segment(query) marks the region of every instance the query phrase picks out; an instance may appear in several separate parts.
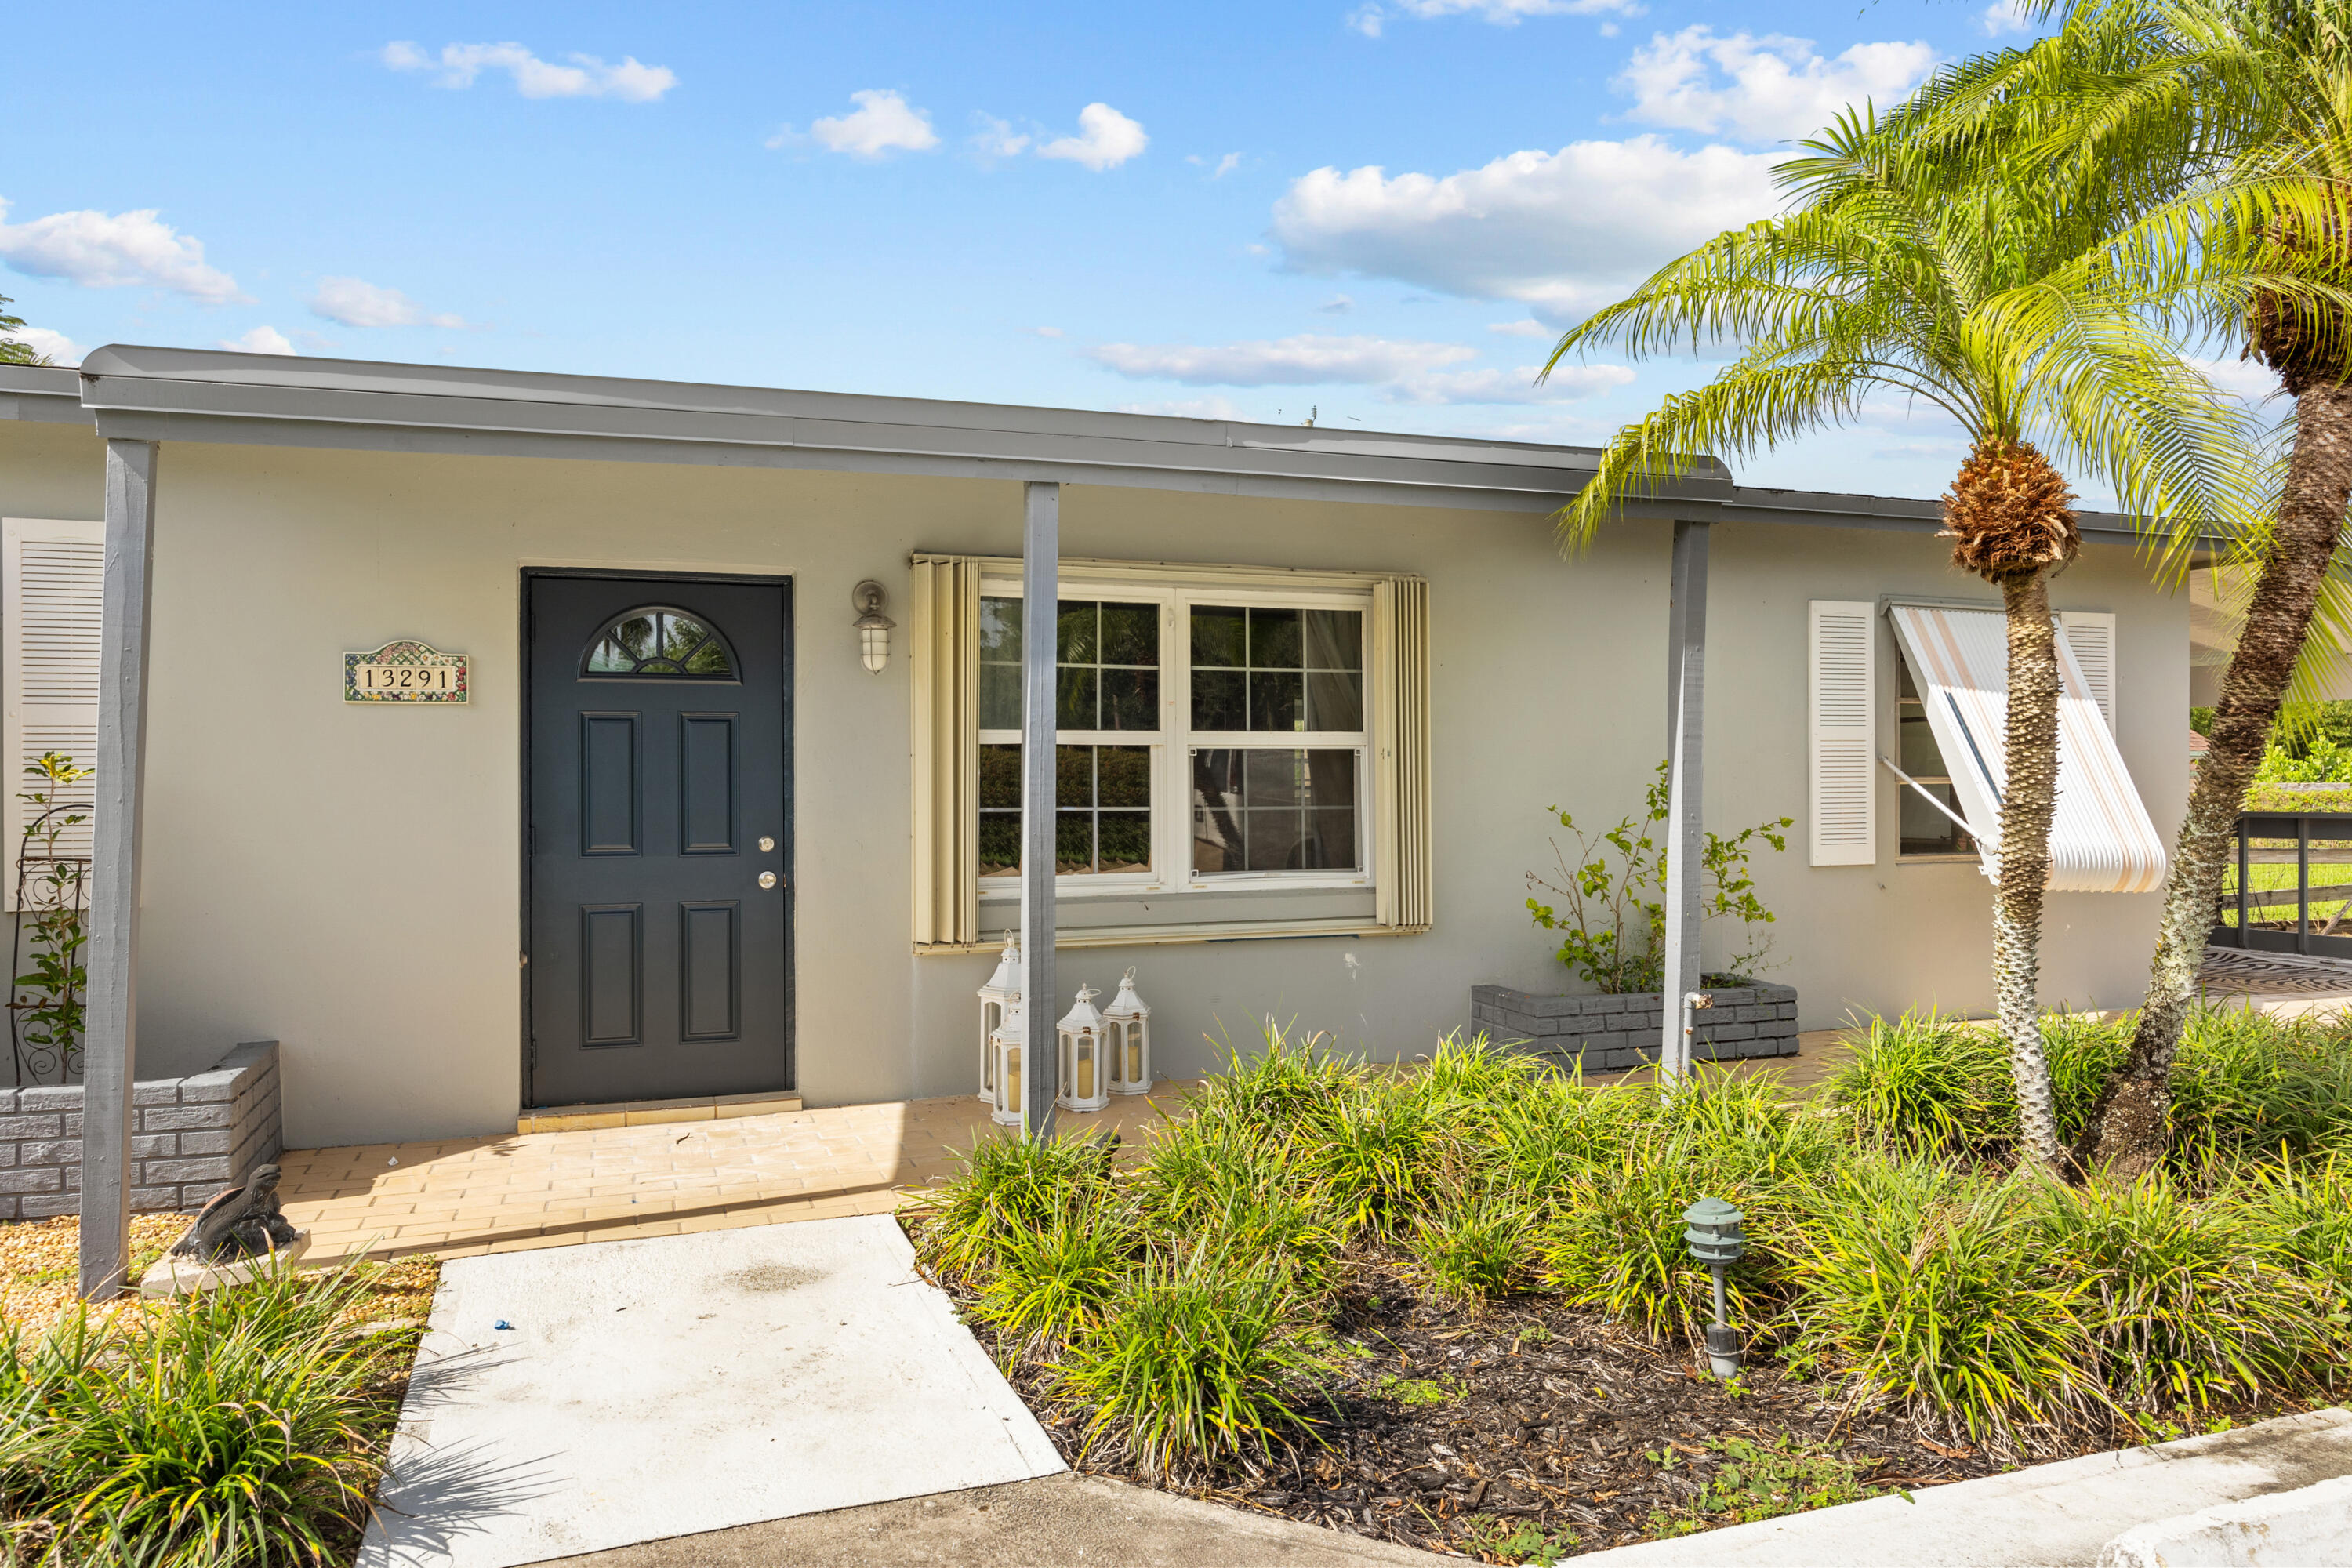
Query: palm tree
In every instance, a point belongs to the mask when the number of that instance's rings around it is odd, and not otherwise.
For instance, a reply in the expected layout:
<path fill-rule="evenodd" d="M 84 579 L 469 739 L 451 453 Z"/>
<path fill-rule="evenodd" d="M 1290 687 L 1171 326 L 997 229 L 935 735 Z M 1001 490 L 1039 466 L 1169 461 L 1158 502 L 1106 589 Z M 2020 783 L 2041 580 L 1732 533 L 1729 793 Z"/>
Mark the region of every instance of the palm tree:
<path fill-rule="evenodd" d="M 2227 501 L 2235 482 L 2236 419 L 2169 339 L 2088 290 L 2063 287 L 2065 270 L 2119 216 L 2098 202 L 2062 205 L 2031 184 L 1934 153 L 1865 111 L 1847 115 L 1776 172 L 1792 201 L 1783 216 L 1720 235 L 1563 336 L 1546 372 L 1570 353 L 1612 344 L 1637 358 L 1726 339 L 1746 345 L 1739 356 L 1698 390 L 1675 395 L 1609 443 L 1591 482 L 1558 517 L 1565 543 L 1579 545 L 1630 496 L 1684 468 L 1695 452 L 1736 457 L 1858 417 L 1871 398 L 1891 396 L 1938 409 L 1964 430 L 1971 448 L 1943 503 L 1955 563 L 2000 588 L 2008 620 L 2007 784 L 2000 811 L 1995 928 L 1995 987 L 2030 1158 L 2055 1173 L 2065 1166 L 2036 1016 L 2039 939 L 2055 790 L 2058 668 L 2046 577 L 2079 548 L 2068 483 L 2043 447 L 2109 483 L 2135 517 L 2168 520 L 2176 554 Z M 2052 295 L 2066 310 L 2032 333 L 2004 328 L 1998 306 L 2021 290 Z"/>
<path fill-rule="evenodd" d="M 2067 284 L 2232 344 L 2277 372 L 2294 408 L 2273 507 L 2236 538 L 2232 553 L 2254 583 L 2172 858 L 2147 994 L 2126 1062 L 2103 1090 L 2074 1153 L 2125 1178 L 2153 1166 L 2169 1148 L 2170 1074 L 2196 994 L 2196 976 L 2230 857 L 2234 825 L 2316 619 L 2339 634 L 2352 620 L 2352 592 L 2332 572 L 2352 489 L 2352 0 L 2083 0 L 2053 38 L 1959 66 L 1920 96 L 1918 132 L 1981 167 L 1997 159 L 2075 200 L 2095 199 L 2131 210 L 2111 242 L 2087 250 Z M 2009 327 L 2032 332 L 2056 314 L 2045 300 L 2010 300 Z M 2015 107 L 2028 104 L 2032 128 L 2021 138 Z M 2058 0 L 2037 0 L 2042 16 L 2059 9 Z"/>

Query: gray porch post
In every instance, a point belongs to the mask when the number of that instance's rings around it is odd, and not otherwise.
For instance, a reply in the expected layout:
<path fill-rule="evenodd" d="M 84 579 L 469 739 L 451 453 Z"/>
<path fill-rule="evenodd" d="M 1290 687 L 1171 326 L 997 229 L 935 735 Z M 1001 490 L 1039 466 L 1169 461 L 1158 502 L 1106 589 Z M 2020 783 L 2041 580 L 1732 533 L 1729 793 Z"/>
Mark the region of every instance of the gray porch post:
<path fill-rule="evenodd" d="M 1052 1137 L 1057 1085 L 1055 939 L 1058 527 L 1059 483 L 1034 482 L 1026 484 L 1024 557 L 1021 946 L 1024 962 L 1023 1010 L 1026 1029 L 1023 1082 L 1024 1137 L 1037 1142 Z"/>
<path fill-rule="evenodd" d="M 108 1298 L 126 1280 L 136 1044 L 135 963 L 138 939 L 148 651 L 157 446 L 152 442 L 110 439 L 107 455 L 101 640 L 83 1063 L 84 1084 L 79 1228 L 79 1290 L 86 1299 Z"/>
<path fill-rule="evenodd" d="M 1690 1071 L 1689 1042 L 1684 1037 L 1682 998 L 1701 986 L 1700 939 L 1704 845 L 1702 777 L 1707 545 L 1710 524 L 1678 521 L 1674 528 L 1670 584 L 1668 699 L 1669 814 L 1663 847 L 1666 857 L 1663 1024 L 1659 1073 L 1662 1080 L 1681 1077 Z"/>

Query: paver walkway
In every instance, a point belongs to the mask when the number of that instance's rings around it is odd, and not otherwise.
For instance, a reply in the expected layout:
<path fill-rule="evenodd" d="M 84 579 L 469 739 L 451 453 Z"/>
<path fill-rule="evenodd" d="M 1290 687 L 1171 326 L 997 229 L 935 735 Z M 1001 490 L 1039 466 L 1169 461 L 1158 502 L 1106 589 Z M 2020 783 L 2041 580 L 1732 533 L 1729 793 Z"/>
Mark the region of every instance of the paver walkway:
<path fill-rule="evenodd" d="M 987 1109 L 971 1096 L 707 1121 L 288 1152 L 281 1159 L 281 1203 L 290 1221 L 312 1232 L 312 1261 L 428 1252 L 449 1258 L 892 1211 L 909 1192 L 955 1169 L 950 1150 L 967 1148 L 988 1121 Z M 1117 1099 L 1106 1112 L 1061 1118 L 1064 1126 L 1114 1128 L 1132 1145 L 1181 1100 L 1179 1087 L 1163 1081 L 1150 1096 Z"/>

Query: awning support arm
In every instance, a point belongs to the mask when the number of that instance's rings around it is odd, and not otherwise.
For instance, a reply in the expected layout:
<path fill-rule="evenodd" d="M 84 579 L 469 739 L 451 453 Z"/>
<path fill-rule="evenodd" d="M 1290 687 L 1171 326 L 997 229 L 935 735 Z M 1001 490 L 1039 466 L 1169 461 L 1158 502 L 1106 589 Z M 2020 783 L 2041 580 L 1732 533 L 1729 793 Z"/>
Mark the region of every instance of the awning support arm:
<path fill-rule="evenodd" d="M 1989 837 L 1969 823 L 1917 780 L 1906 773 L 1883 754 L 1876 759 L 1900 780 L 1913 789 L 1925 800 L 1987 848 L 1997 847 L 1997 837 Z"/>

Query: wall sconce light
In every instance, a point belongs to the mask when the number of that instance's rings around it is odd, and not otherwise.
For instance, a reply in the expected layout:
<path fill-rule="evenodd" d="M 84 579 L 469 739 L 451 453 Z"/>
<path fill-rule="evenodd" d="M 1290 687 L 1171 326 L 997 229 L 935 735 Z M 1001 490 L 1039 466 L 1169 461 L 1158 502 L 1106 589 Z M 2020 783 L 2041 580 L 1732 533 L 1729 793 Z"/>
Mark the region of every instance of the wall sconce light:
<path fill-rule="evenodd" d="M 881 673 L 887 662 L 889 634 L 896 623 L 881 612 L 887 599 L 886 592 L 878 582 L 867 580 L 859 583 L 853 591 L 853 604 L 861 613 L 855 626 L 860 636 L 862 663 L 871 672 Z"/>

